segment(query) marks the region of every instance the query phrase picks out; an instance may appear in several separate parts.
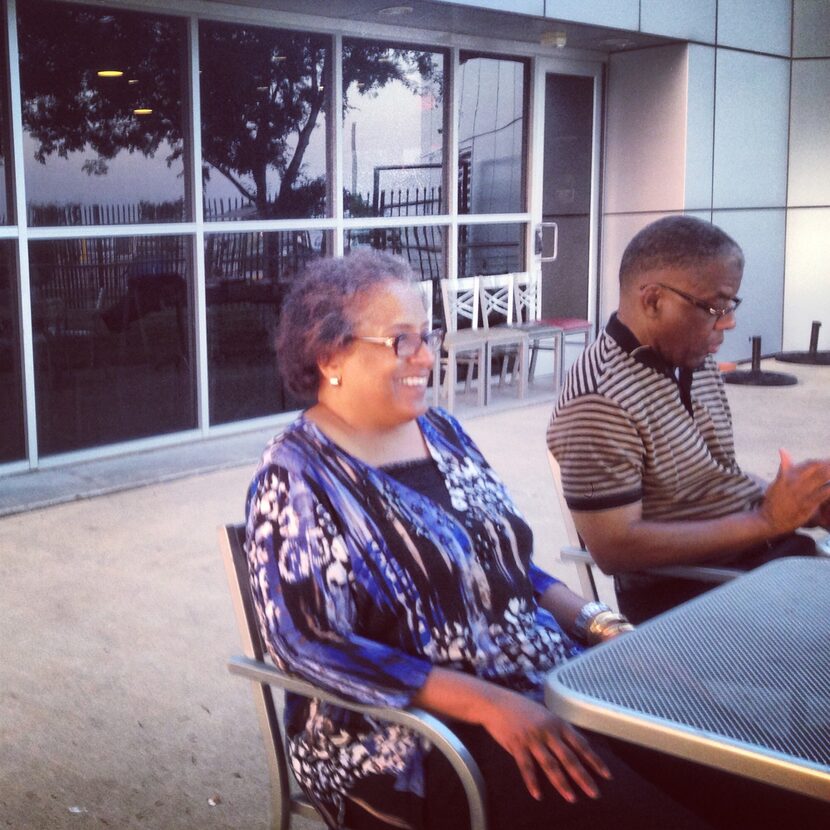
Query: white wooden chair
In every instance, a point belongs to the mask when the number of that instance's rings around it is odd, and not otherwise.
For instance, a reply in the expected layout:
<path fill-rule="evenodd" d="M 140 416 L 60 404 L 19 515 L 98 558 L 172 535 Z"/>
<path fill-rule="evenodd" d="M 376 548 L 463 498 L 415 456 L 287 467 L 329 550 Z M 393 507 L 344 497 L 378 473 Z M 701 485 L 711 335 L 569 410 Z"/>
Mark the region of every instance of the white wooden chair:
<path fill-rule="evenodd" d="M 430 714 L 415 708 L 397 709 L 357 704 L 326 691 L 299 677 L 279 669 L 267 658 L 251 593 L 247 558 L 244 548 L 245 525 L 228 525 L 219 529 L 219 541 L 245 656 L 232 657 L 227 664 L 230 672 L 250 680 L 266 751 L 271 782 L 272 815 L 270 826 L 275 830 L 290 830 L 295 816 L 322 821 L 321 813 L 301 794 L 291 793 L 285 747 L 274 689 L 328 702 L 349 710 L 410 728 L 443 753 L 458 775 L 467 797 L 471 820 L 471 830 L 486 830 L 487 822 L 484 783 L 477 764 L 462 743 L 444 723 Z"/>
<path fill-rule="evenodd" d="M 486 403 L 486 333 L 479 325 L 479 290 L 478 277 L 465 277 L 454 280 L 441 279 L 442 300 L 446 331 L 443 346 L 446 353 L 444 383 L 446 391 L 447 409 L 452 413 L 454 406 L 458 361 L 466 365 L 466 390 L 469 391 L 474 371 L 478 370 L 477 402 L 480 407 Z"/>
<path fill-rule="evenodd" d="M 564 372 L 565 348 L 568 338 L 581 337 L 583 341 L 583 348 L 589 346 L 594 328 L 588 319 L 569 317 L 541 317 L 542 283 L 540 273 L 536 270 L 531 272 L 514 275 L 514 289 L 517 313 L 521 320 L 535 320 L 534 325 L 540 327 L 540 331 L 557 329 L 561 332 L 556 343 L 550 348 L 559 349 L 555 366 L 557 389 Z M 530 370 L 531 379 L 535 368 L 536 351 L 547 348 L 536 343 L 531 360 L 533 366 Z M 540 341 L 551 337 L 556 338 L 555 333 L 539 337 Z"/>
<path fill-rule="evenodd" d="M 426 279 L 418 282 L 418 287 L 422 295 L 427 315 L 427 329 L 432 331 L 434 318 L 433 311 L 434 292 L 432 280 Z M 431 373 L 432 395 L 432 401 L 433 405 L 437 405 L 439 401 L 440 379 L 440 356 L 436 356 L 436 360 Z"/>
<path fill-rule="evenodd" d="M 479 276 L 479 294 L 483 327 L 487 333 L 488 361 L 494 356 L 501 359 L 501 367 L 499 385 L 503 385 L 509 365 L 513 366 L 511 378 L 518 378 L 519 397 L 524 398 L 526 394 L 528 374 L 528 351 L 529 337 L 525 331 L 514 326 L 513 293 L 513 274 L 508 274 Z"/>
<path fill-rule="evenodd" d="M 553 351 L 554 383 L 554 390 L 558 390 L 561 383 L 564 345 L 564 331 L 560 326 L 540 320 L 541 300 L 540 281 L 530 279 L 527 273 L 518 273 L 513 275 L 513 283 L 515 323 L 529 335 L 530 359 L 528 381 L 533 382 L 539 350 L 549 350 Z M 541 345 L 546 341 L 551 341 L 549 346 Z"/>

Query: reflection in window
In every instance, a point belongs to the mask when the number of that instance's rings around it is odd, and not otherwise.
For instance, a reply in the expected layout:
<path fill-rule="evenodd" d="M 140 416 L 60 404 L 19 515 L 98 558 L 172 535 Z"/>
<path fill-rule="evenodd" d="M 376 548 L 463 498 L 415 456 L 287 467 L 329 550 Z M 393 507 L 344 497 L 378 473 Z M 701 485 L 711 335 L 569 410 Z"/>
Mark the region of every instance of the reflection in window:
<path fill-rule="evenodd" d="M 526 64 L 521 61 L 487 57 L 462 52 L 460 58 L 459 135 L 458 213 L 507 213 L 524 212 L 526 204 L 524 154 L 526 116 Z"/>
<path fill-rule="evenodd" d="M 154 236 L 32 241 L 29 246 L 38 430 L 38 442 L 41 454 L 50 454 L 196 427 L 194 347 L 193 343 L 190 238 L 182 236 Z"/>
<path fill-rule="evenodd" d="M 20 341 L 18 296 L 16 291 L 17 275 L 15 251 L 13 241 L 0 241 L 0 463 L 23 459 L 25 455 L 24 413 Z"/>
<path fill-rule="evenodd" d="M 326 210 L 326 186 L 325 89 L 330 57 L 329 38 L 260 27 L 204 22 L 200 24 L 200 50 L 203 169 L 206 220 L 325 216 Z"/>
<path fill-rule="evenodd" d="M 276 233 L 224 233 L 207 235 L 205 240 L 207 324 L 210 418 L 212 424 L 248 419 L 299 408 L 302 404 L 283 388 L 278 369 L 279 356 L 274 353 L 275 334 L 282 300 L 293 279 L 311 259 L 324 254 L 324 234 L 318 231 L 289 231 Z"/>
<path fill-rule="evenodd" d="M 494 274 L 511 273 L 525 270 L 524 263 L 524 237 L 526 225 L 519 223 L 508 224 L 466 225 L 459 226 L 458 277 Z"/>
<path fill-rule="evenodd" d="M 446 241 L 446 228 L 438 226 L 411 226 L 406 227 L 347 230 L 344 243 L 344 248 L 346 252 L 360 248 L 371 248 L 399 256 L 407 260 L 415 273 L 423 279 L 440 280 L 444 275 L 444 252 Z"/>
<path fill-rule="evenodd" d="M 441 325 L 443 318 L 441 303 L 440 281 L 444 276 L 446 238 L 447 228 L 439 226 L 411 226 L 406 227 L 347 230 L 344 242 L 345 253 L 362 248 L 370 248 L 398 256 L 408 261 L 415 275 L 422 281 L 432 283 L 432 314 L 431 325 Z"/>
<path fill-rule="evenodd" d="M 426 215 L 442 213 L 441 188 L 443 169 L 442 137 L 444 112 L 443 103 L 444 55 L 439 53 L 392 47 L 361 41 L 343 40 L 343 125 L 344 215 L 348 217 Z"/>
<path fill-rule="evenodd" d="M 40 0 L 18 3 L 20 63 L 27 204 L 30 225 L 77 225 L 177 221 L 188 218 L 185 196 L 182 89 L 186 53 L 183 21 L 174 18 Z"/>

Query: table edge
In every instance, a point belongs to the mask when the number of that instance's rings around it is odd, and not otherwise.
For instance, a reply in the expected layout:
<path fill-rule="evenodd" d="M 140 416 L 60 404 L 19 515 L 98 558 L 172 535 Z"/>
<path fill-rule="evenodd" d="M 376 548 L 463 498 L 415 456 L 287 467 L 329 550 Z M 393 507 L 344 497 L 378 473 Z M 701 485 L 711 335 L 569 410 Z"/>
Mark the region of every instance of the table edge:
<path fill-rule="evenodd" d="M 755 749 L 728 737 L 669 721 L 604 701 L 600 702 L 565 686 L 557 680 L 555 669 L 546 680 L 544 694 L 547 708 L 570 723 L 603 734 L 753 779 L 778 786 L 825 801 L 830 802 L 830 767 L 770 750 Z"/>

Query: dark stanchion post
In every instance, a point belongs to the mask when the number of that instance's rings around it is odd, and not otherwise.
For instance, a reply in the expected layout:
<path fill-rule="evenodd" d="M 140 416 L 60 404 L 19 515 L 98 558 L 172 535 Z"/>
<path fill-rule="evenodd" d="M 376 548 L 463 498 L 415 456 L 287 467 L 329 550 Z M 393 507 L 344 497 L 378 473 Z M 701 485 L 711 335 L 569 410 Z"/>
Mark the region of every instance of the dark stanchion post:
<path fill-rule="evenodd" d="M 826 366 L 830 365 L 830 351 L 825 350 L 819 351 L 818 347 L 819 331 L 822 324 L 820 321 L 813 321 L 811 329 L 810 344 L 808 351 L 800 351 L 782 352 L 774 356 L 778 360 L 783 362 L 796 363 L 806 365 L 819 365 Z"/>
<path fill-rule="evenodd" d="M 813 321 L 811 331 L 810 343 L 809 350 L 811 354 L 816 354 L 818 350 L 818 344 L 819 330 L 821 326 L 821 321 Z"/>
<path fill-rule="evenodd" d="M 760 372 L 761 348 L 761 336 L 754 336 L 750 338 L 751 344 L 751 372 Z"/>
<path fill-rule="evenodd" d="M 744 385 L 769 386 L 788 386 L 797 384 L 797 378 L 789 374 L 767 371 L 760 369 L 761 353 L 761 336 L 754 336 L 750 338 L 752 346 L 751 368 L 747 370 L 737 370 L 724 373 L 723 378 L 726 383 Z"/>

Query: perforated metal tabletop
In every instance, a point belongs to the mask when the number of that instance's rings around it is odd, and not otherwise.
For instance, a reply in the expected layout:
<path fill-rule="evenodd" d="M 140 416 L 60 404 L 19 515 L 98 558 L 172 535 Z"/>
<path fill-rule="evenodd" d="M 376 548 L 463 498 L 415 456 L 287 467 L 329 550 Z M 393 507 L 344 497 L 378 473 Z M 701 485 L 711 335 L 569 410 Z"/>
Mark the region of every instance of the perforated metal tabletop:
<path fill-rule="evenodd" d="M 551 709 L 574 724 L 830 801 L 830 559 L 793 558 L 772 562 L 638 627 L 636 631 L 591 650 L 553 671 L 547 680 L 546 701 Z"/>

